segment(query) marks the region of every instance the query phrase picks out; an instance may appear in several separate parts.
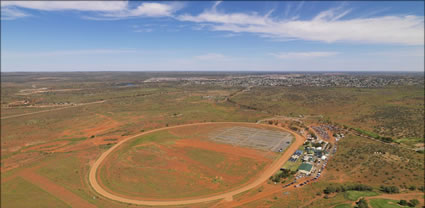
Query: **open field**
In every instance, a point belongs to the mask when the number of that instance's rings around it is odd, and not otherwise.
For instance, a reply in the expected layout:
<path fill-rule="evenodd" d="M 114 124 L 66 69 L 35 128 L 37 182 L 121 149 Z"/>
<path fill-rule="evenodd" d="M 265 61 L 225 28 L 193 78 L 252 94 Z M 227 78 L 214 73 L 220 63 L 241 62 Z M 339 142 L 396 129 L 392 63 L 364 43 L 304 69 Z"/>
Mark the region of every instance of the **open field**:
<path fill-rule="evenodd" d="M 70 207 L 70 206 L 59 199 L 40 188 L 21 178 L 22 177 L 17 177 L 13 179 L 2 184 L 2 189 L 1 196 L 2 200 L 1 205 L 3 207 L 42 207 L 47 204 L 50 206 L 61 208 Z"/>
<path fill-rule="evenodd" d="M 320 179 L 301 188 L 288 187 L 282 190 L 282 184 L 272 184 L 264 176 L 262 181 L 255 181 L 279 156 L 278 147 L 285 148 L 288 140 L 285 134 L 271 134 L 264 130 L 275 129 L 270 127 L 260 130 L 250 130 L 232 125 L 215 131 L 199 128 L 190 128 L 180 131 L 176 129 L 158 132 L 128 141 L 109 156 L 117 158 L 117 162 L 106 160 L 99 170 L 99 181 L 104 189 L 130 198 L 161 199 L 191 198 L 225 193 L 232 188 L 236 190 L 254 181 L 257 185 L 240 193 L 234 194 L 231 202 L 218 198 L 212 201 L 181 206 L 168 205 L 172 207 L 329 207 L 352 203 L 343 192 L 325 199 L 323 189 L 330 184 L 359 183 L 370 185 L 379 196 L 383 194 L 379 190 L 379 185 L 396 186 L 403 192 L 410 192 L 409 187 L 416 184 L 416 193 L 423 180 L 424 163 L 423 154 L 412 150 L 423 146 L 423 110 L 423 90 L 414 86 L 377 88 L 359 88 L 257 87 L 247 88 L 210 85 L 189 85 L 183 82 L 143 83 L 148 77 L 164 75 L 128 74 L 57 74 L 31 74 L 15 75 L 13 79 L 2 78 L 2 118 L 34 112 L 38 113 L 1 119 L 1 172 L 2 196 L 11 199 L 22 197 L 19 193 L 29 190 L 22 201 L 2 200 L 2 205 L 44 207 L 48 206 L 67 207 L 75 200 L 97 207 L 122 207 L 123 203 L 108 199 L 91 188 L 89 178 L 91 168 L 97 159 L 120 142 L 137 135 L 156 129 L 186 124 L 210 122 L 244 122 L 255 123 L 263 119 L 278 116 L 288 118 L 287 126 L 296 125 L 296 120 L 302 121 L 305 126 L 317 126 L 327 121 L 362 129 L 376 134 L 390 136 L 397 142 L 387 144 L 348 133 L 338 144 L 337 152 L 330 160 Z M 33 85 L 53 91 L 20 95 L 20 90 L 31 89 Z M 10 102 L 29 100 L 34 106 L 9 107 Z M 69 198 L 60 198 L 54 190 L 62 190 Z M 165 189 L 155 189 L 166 186 L 166 181 L 178 181 Z M 73 103 L 74 107 L 64 108 L 61 103 Z M 215 138 L 226 129 L 231 132 Z M 146 184 L 134 183 L 134 181 L 151 181 Z M 301 161 L 289 168 L 296 170 Z M 92 105 L 77 105 L 92 102 L 100 102 Z M 245 140 L 240 136 L 249 131 Z M 40 178 L 46 183 L 35 183 Z M 30 203 L 38 198 L 41 203 Z M 281 137 L 275 142 L 271 137 Z M 59 105 L 53 108 L 41 106 Z M 64 91 L 60 89 L 83 89 Z M 141 206 L 124 204 L 129 207 Z M 242 104 L 234 104 L 226 99 Z"/>
<path fill-rule="evenodd" d="M 424 132 L 423 127 L 424 107 L 424 88 L 420 87 L 413 87 L 364 88 L 314 88 L 302 87 L 298 88 L 278 87 L 255 87 L 231 98 L 236 103 L 263 111 L 267 111 L 273 114 L 288 115 L 322 115 L 326 118 L 339 123 L 364 129 L 378 133 L 385 136 L 390 136 L 396 138 L 405 138 L 414 137 L 423 138 Z M 251 99 L 255 97 L 259 99 Z"/>
<path fill-rule="evenodd" d="M 100 181 L 108 190 L 130 196 L 148 199 L 174 199 L 206 195 L 229 190 L 256 178 L 278 155 L 274 153 L 231 145 L 216 143 L 207 135 L 218 133 L 222 136 L 227 135 L 223 132 L 230 128 L 247 129 L 247 131 L 265 131 L 279 134 L 281 130 L 267 130 L 260 126 L 223 124 L 192 126 L 166 130 L 144 135 L 134 139 L 124 144 L 117 150 L 109 156 L 99 171 Z M 280 144 L 280 139 L 276 137 L 274 143 Z"/>

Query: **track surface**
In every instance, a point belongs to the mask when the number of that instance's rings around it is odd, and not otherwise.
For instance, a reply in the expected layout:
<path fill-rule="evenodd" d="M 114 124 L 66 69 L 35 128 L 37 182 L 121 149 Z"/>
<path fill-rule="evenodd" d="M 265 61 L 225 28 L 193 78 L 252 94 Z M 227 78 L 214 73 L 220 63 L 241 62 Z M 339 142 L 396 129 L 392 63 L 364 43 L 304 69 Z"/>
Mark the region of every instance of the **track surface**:
<path fill-rule="evenodd" d="M 97 171 L 100 166 L 107 156 L 122 144 L 134 138 L 147 134 L 159 131 L 187 126 L 205 125 L 212 124 L 253 124 L 255 123 L 237 122 L 208 122 L 202 123 L 188 124 L 170 127 L 165 127 L 141 133 L 127 138 L 121 141 L 103 153 L 92 166 L 89 173 L 89 183 L 96 192 L 105 197 L 120 202 L 141 205 L 147 205 L 151 206 L 158 205 L 182 205 L 200 203 L 224 199 L 230 201 L 232 200 L 234 195 L 247 191 L 260 185 L 281 168 L 284 163 L 289 159 L 293 152 L 297 150 L 304 142 L 305 138 L 288 129 L 280 127 L 261 124 L 254 124 L 263 126 L 274 127 L 292 133 L 295 138 L 295 140 L 285 151 L 281 157 L 273 162 L 255 181 L 237 189 L 224 193 L 219 194 L 212 196 L 178 200 L 139 200 L 118 196 L 108 192 L 101 187 L 97 181 Z"/>

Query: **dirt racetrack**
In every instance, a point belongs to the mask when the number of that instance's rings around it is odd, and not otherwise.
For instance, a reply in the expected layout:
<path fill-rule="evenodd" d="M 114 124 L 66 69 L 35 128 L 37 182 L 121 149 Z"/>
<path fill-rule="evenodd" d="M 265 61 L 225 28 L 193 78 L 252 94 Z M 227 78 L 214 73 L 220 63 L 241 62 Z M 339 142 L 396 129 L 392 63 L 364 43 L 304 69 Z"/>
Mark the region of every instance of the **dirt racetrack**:
<path fill-rule="evenodd" d="M 228 201 L 232 200 L 234 195 L 247 191 L 260 185 L 269 179 L 275 172 L 279 170 L 284 163 L 289 159 L 293 152 L 301 146 L 305 140 L 305 138 L 286 128 L 274 126 L 273 127 L 292 133 L 295 138 L 295 140 L 286 150 L 281 157 L 276 160 L 254 181 L 238 189 L 212 196 L 195 198 L 178 200 L 138 200 L 115 195 L 107 191 L 101 187 L 97 180 L 97 170 L 110 153 L 122 144 L 132 139 L 146 134 L 168 129 L 176 128 L 186 126 L 206 125 L 218 123 L 227 124 L 248 124 L 243 122 L 208 122 L 204 123 L 186 124 L 183 125 L 161 128 L 141 133 L 127 138 L 121 141 L 103 153 L 101 155 L 94 163 L 91 168 L 89 174 L 89 182 L 93 189 L 99 194 L 109 199 L 125 203 L 140 205 L 147 205 L 151 206 L 158 205 L 183 205 L 200 203 L 224 199 Z M 269 126 L 271 125 L 259 124 L 255 124 L 258 125 Z"/>

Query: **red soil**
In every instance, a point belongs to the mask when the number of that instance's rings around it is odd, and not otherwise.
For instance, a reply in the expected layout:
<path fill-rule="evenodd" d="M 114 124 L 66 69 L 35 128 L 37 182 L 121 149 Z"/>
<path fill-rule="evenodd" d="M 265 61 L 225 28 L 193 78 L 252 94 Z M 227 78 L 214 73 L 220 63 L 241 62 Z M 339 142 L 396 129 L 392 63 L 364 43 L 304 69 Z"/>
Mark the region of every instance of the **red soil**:
<path fill-rule="evenodd" d="M 127 157 L 125 161 L 119 164 L 119 167 L 109 167 L 110 163 L 106 163 L 105 173 L 108 178 L 116 178 L 115 175 L 118 174 L 108 170 L 131 167 L 135 164 L 139 164 L 139 158 L 144 158 L 161 154 L 161 161 L 156 160 L 148 162 L 144 161 L 142 165 L 145 168 L 154 168 L 160 171 L 165 171 L 171 169 L 177 171 L 173 173 L 167 173 L 167 175 L 173 174 L 179 177 L 188 177 L 184 174 L 188 174 L 194 171 L 199 173 L 199 178 L 194 178 L 190 180 L 183 180 L 177 181 L 182 187 L 187 185 L 193 180 L 197 181 L 196 188 L 203 187 L 212 190 L 219 189 L 221 184 L 212 182 L 210 176 L 215 176 L 229 185 L 237 184 L 249 175 L 249 171 L 242 175 L 231 175 L 221 172 L 221 165 L 232 164 L 238 164 L 241 157 L 244 157 L 252 159 L 258 164 L 270 164 L 273 160 L 262 157 L 262 152 L 257 150 L 234 146 L 226 144 L 220 144 L 212 142 L 202 141 L 195 139 L 181 139 L 171 146 L 172 147 L 154 143 L 147 143 L 138 145 L 134 147 L 146 147 L 151 145 L 156 147 L 158 150 L 153 152 L 148 150 L 138 151 L 130 156 Z M 202 149 L 222 153 L 226 157 L 225 164 L 220 163 L 216 168 L 209 167 L 204 164 L 199 162 L 188 156 L 186 151 L 191 148 Z M 126 181 L 128 183 L 147 183 L 137 176 L 127 176 L 121 179 Z M 119 192 L 136 196 L 141 194 L 122 190 Z M 109 189 L 103 185 L 107 190 L 117 195 L 125 196 Z M 131 198 L 146 199 L 153 199 L 155 198 L 145 197 L 133 197 Z M 257 167 L 255 165 L 249 170 L 251 171 L 255 171 Z"/>

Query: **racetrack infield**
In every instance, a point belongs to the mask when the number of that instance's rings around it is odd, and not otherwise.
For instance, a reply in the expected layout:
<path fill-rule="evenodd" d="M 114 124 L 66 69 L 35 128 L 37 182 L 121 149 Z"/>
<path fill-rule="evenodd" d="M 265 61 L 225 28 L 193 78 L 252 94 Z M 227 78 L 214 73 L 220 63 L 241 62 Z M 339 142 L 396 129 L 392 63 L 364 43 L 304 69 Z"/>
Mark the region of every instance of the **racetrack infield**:
<path fill-rule="evenodd" d="M 235 126 L 277 131 L 284 131 L 281 128 L 249 123 L 227 122 L 225 123 L 212 123 L 192 124 L 165 128 L 143 133 L 129 138 L 113 147 L 103 154 L 94 164 L 90 173 L 90 183 L 96 191 L 109 198 L 128 203 L 151 205 L 172 204 L 185 204 L 201 202 L 225 198 L 231 199 L 233 195 L 254 187 L 263 182 L 281 166 L 287 159 L 280 157 L 279 153 L 215 142 L 210 139 L 211 132 L 218 131 L 224 128 L 230 128 Z M 302 139 L 297 138 L 295 146 L 302 144 Z M 291 145 L 288 149 L 294 149 Z"/>

